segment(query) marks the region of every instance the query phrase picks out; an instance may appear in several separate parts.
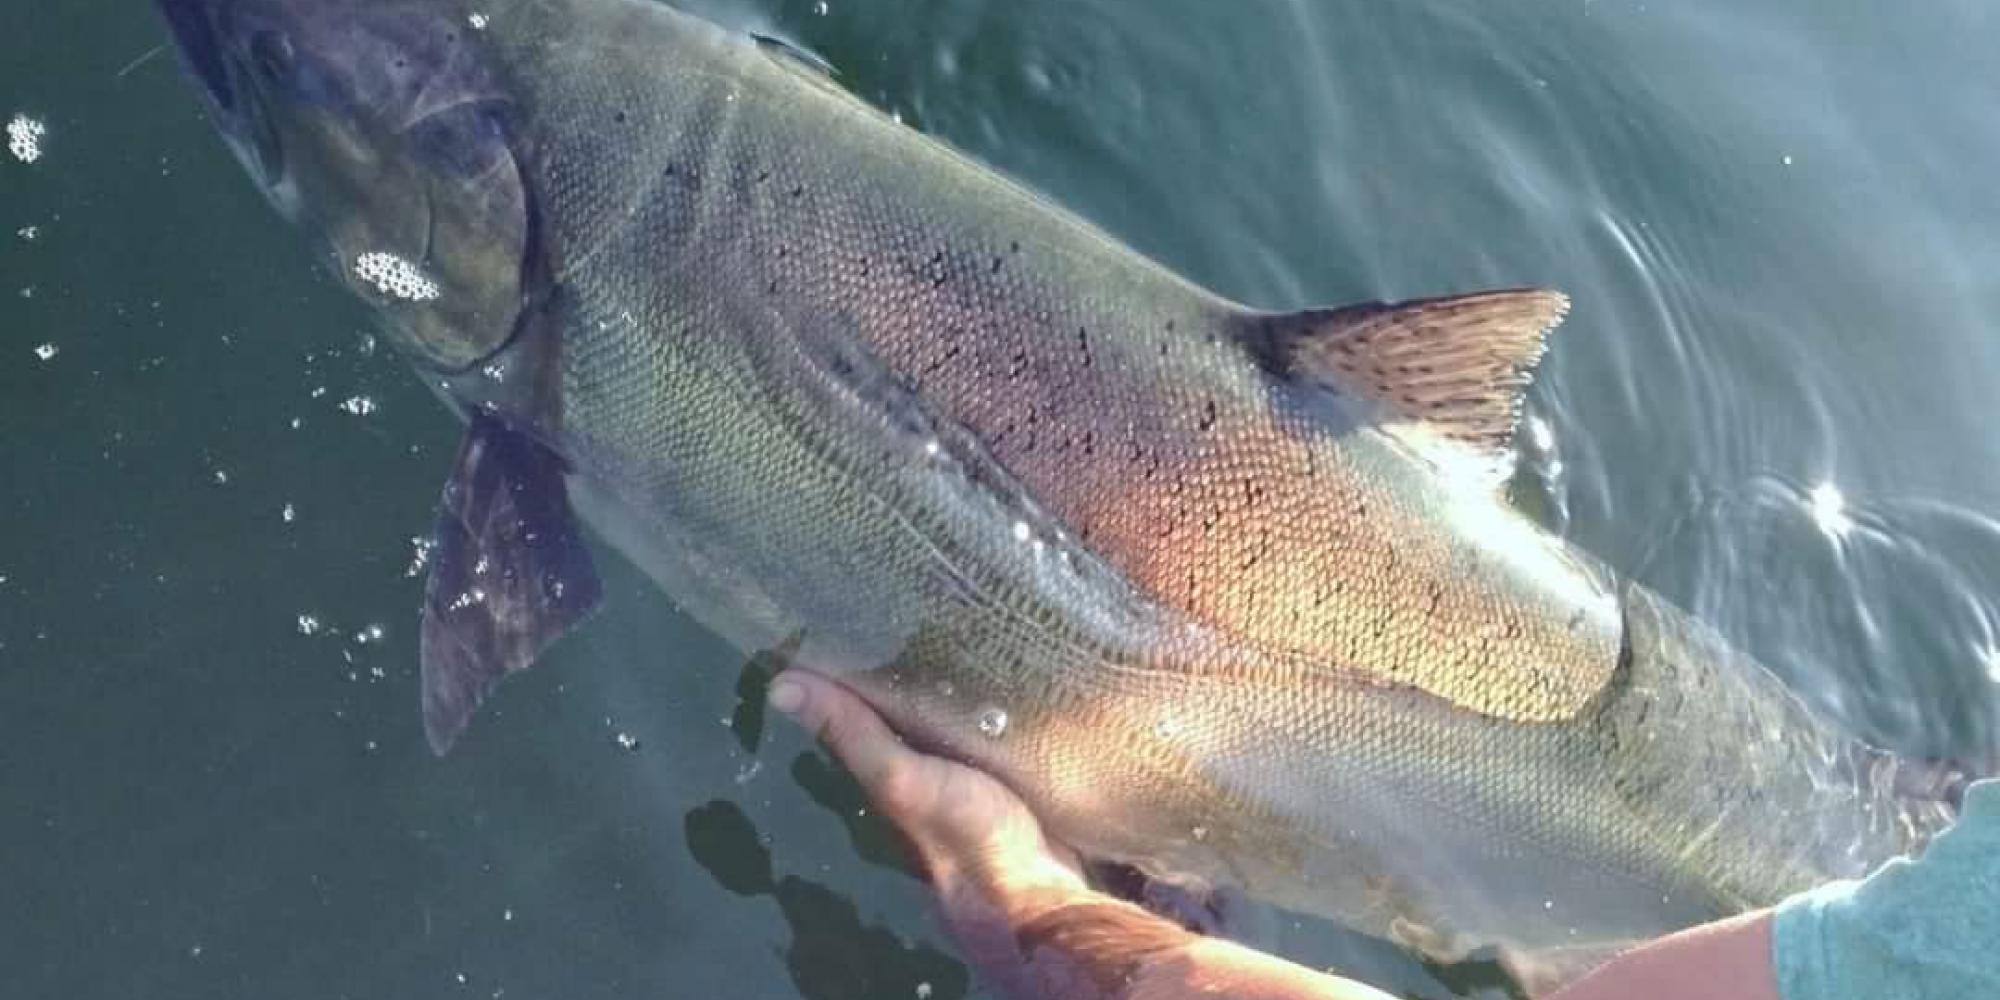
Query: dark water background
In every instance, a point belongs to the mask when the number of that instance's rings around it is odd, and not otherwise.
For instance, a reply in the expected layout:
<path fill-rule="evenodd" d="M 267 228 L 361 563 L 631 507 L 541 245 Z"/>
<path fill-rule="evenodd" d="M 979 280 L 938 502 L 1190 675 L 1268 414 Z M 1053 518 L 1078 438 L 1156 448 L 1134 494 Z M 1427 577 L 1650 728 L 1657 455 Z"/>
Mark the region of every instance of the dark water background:
<path fill-rule="evenodd" d="M 388 352 L 366 349 L 364 313 L 321 275 L 211 134 L 147 4 L 129 0 L 0 3 L 0 115 L 45 121 L 40 161 L 0 160 L 0 993 L 25 997 L 960 997 L 971 988 L 878 831 L 855 820 L 852 794 L 796 734 L 737 711 L 742 662 L 614 560 L 607 609 L 532 675 L 511 683 L 449 760 L 429 756 L 416 717 L 413 538 L 426 532 L 456 428 Z M 1154 256 L 1228 295 L 1269 307 L 1546 282 L 1577 299 L 1530 403 L 1547 433 L 1516 487 L 1549 524 L 1710 620 L 1863 735 L 1920 754 L 1969 754 L 1993 745 L 2000 664 L 2000 436 L 1994 433 L 2000 345 L 2000 10 L 1985 0 L 1673 0 L 702 0 L 700 12 L 796 40 L 827 58 L 857 92 L 1042 188 Z M 1268 916 L 1257 939 L 1322 964 L 1338 962 L 1432 998 L 1452 987 L 1383 949 Z"/>

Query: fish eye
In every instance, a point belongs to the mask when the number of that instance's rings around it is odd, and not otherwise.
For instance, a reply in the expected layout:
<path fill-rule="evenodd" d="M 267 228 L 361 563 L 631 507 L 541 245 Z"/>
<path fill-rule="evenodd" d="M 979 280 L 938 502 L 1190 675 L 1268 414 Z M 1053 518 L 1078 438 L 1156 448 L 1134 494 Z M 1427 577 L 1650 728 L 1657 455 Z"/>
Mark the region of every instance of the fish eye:
<path fill-rule="evenodd" d="M 292 44 L 287 37 L 277 31 L 264 31 L 256 34 L 251 40 L 250 51 L 251 60 L 258 74 L 267 82 L 278 83 L 289 78 L 295 65 L 295 52 Z"/>

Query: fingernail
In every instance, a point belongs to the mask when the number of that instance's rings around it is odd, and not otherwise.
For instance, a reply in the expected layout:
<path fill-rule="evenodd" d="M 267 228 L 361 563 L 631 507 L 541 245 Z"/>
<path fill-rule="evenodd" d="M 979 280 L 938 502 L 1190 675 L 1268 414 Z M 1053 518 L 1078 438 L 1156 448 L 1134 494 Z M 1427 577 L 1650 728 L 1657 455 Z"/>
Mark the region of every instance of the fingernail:
<path fill-rule="evenodd" d="M 789 715 L 797 712 L 805 703 L 806 693 L 802 686 L 788 679 L 780 679 L 772 684 L 768 698 L 769 704 L 778 711 Z"/>

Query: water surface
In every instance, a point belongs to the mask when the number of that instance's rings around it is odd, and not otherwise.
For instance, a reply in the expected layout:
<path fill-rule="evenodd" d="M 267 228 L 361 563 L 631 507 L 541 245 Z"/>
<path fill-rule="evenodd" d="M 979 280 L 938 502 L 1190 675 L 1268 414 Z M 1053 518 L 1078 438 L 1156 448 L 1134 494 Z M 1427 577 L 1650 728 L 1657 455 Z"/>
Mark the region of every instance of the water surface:
<path fill-rule="evenodd" d="M 743 663 L 612 559 L 605 612 L 500 696 L 449 760 L 427 754 L 415 706 L 415 559 L 456 431 L 242 175 L 201 118 L 145 3 L 73 0 L 0 9 L 0 117 L 42 123 L 38 161 L 0 157 L 0 850 L 0 966 L 19 995 L 90 997 L 961 997 L 974 988 L 852 792 L 797 735 L 742 708 Z M 1017 175 L 1191 277 L 1243 301 L 1272 308 L 1535 283 L 1565 288 L 1577 301 L 1535 387 L 1519 499 L 1561 532 L 1710 620 L 1860 734 L 1917 754 L 1966 755 L 1994 745 L 2000 658 L 2000 436 L 1990 432 L 2000 371 L 2000 73 L 1989 58 L 2000 15 L 1976 0 L 1924 3 L 1324 0 L 701 0 L 693 9 L 812 48 L 865 98 Z M 1439 977 L 1379 946 L 1268 913 L 1250 923 L 1255 940 L 1431 998 L 1487 989 L 1476 974 Z"/>

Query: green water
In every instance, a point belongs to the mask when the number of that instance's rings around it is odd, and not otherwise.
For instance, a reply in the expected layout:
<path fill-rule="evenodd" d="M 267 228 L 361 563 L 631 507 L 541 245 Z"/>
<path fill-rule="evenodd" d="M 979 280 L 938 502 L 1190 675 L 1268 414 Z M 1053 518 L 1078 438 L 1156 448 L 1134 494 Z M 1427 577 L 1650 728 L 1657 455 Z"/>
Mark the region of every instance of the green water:
<path fill-rule="evenodd" d="M 44 123 L 37 162 L 0 154 L 0 988 L 19 997 L 948 997 L 975 989 L 850 789 L 797 734 L 741 708 L 742 662 L 611 559 L 606 610 L 534 673 L 511 683 L 449 760 L 428 755 L 416 716 L 413 537 L 425 534 L 456 428 L 393 356 L 367 348 L 365 315 L 322 275 L 211 134 L 146 3 L 6 0 L 0 8 L 0 116 Z M 1709 619 L 1861 734 L 1918 754 L 1971 754 L 1994 744 L 2000 660 L 2000 436 L 1991 432 L 2000 365 L 2000 79 L 1990 55 L 2000 15 L 1988 2 L 1266 0 L 703 0 L 694 10 L 811 47 L 859 93 L 1023 178 L 1217 291 L 1269 308 L 1545 282 L 1577 299 L 1529 403 L 1547 446 L 1532 443 L 1516 492 L 1552 526 Z M 1380 977 L 1419 997 L 1479 989 L 1476 971 L 1442 980 L 1384 948 L 1268 912 L 1245 924 L 1259 944 Z"/>

